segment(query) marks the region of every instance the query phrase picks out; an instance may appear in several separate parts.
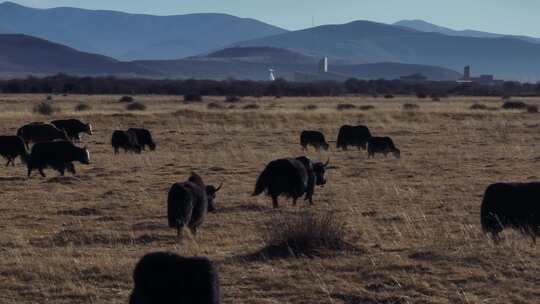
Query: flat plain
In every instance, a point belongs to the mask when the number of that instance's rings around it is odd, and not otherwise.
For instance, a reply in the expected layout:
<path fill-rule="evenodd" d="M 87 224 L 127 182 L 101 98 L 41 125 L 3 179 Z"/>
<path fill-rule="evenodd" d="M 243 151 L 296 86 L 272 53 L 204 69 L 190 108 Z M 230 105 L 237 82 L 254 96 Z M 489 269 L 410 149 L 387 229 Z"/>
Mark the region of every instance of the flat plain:
<path fill-rule="evenodd" d="M 149 252 L 165 250 L 184 255 L 207 256 L 215 262 L 219 270 L 223 303 L 368 303 L 537 303 L 540 296 L 538 249 L 530 240 L 510 231 L 504 233 L 504 241 L 496 245 L 480 231 L 479 213 L 483 192 L 490 183 L 505 181 L 535 181 L 540 179 L 540 114 L 502 110 L 500 98 L 445 98 L 438 102 L 408 97 L 389 99 L 365 97 L 301 98 L 246 98 L 235 104 L 218 103 L 225 108 L 207 108 L 210 101 L 223 101 L 224 97 L 207 97 L 203 103 L 184 104 L 179 96 L 134 96 L 148 107 L 145 111 L 127 111 L 119 96 L 53 96 L 52 103 L 62 111 L 49 117 L 33 113 L 31 108 L 45 99 L 45 95 L 0 95 L 0 134 L 15 134 L 18 127 L 29 122 L 74 117 L 93 124 L 95 135 L 83 137 L 82 142 L 91 152 L 91 165 L 76 164 L 78 175 L 62 177 L 52 170 L 46 170 L 46 179 L 35 173 L 30 180 L 26 178 L 26 169 L 18 159 L 16 167 L 1 167 L 0 175 L 0 303 L 127 303 L 132 283 L 132 271 L 139 258 Z M 358 252 L 338 252 L 331 256 L 252 260 L 243 258 L 264 247 L 263 230 L 277 215 L 301 212 L 308 209 L 320 212 L 332 211 L 345 225 L 347 242 L 358 248 Z M 279 210 L 272 210 L 269 197 L 251 197 L 257 175 L 273 159 L 305 154 L 314 159 L 330 160 L 332 169 L 327 172 L 328 185 L 316 189 L 313 208 L 301 201 L 296 207 L 282 197 Z M 225 185 L 217 198 L 217 212 L 210 213 L 196 238 L 185 237 L 179 242 L 174 231 L 166 226 L 166 195 L 172 183 L 185 180 L 193 170 L 201 174 L 207 183 Z M 379 156 L 371 160 L 363 150 L 336 151 L 335 144 L 338 128 L 344 124 L 365 124 L 376 135 L 391 136 L 401 151 L 401 160 Z M 138 126 L 151 129 L 157 143 L 157 150 L 140 154 L 113 154 L 109 139 L 113 130 Z M 304 151 L 299 144 L 299 134 L 302 129 L 323 130 L 331 146 L 328 152 Z M 80 112 L 72 110 L 80 101 L 91 105 L 91 110 Z M 355 104 L 357 109 L 339 111 L 335 108 L 342 103 Z M 500 109 L 470 110 L 473 102 Z M 414 103 L 420 107 L 413 110 L 403 110 L 404 103 Z M 540 105 L 540 99 L 523 99 L 532 104 Z M 304 109 L 309 105 L 317 105 L 311 110 Z M 372 104 L 374 109 L 360 108 Z"/>

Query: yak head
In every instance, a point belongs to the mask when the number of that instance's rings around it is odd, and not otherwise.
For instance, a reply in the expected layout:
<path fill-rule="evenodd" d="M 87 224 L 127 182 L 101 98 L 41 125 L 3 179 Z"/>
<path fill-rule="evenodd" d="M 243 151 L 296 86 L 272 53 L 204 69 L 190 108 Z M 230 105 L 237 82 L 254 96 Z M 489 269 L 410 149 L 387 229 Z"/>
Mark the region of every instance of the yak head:
<path fill-rule="evenodd" d="M 86 123 L 86 128 L 85 133 L 87 133 L 89 135 L 93 135 L 93 129 L 91 124 L 89 122 L 87 125 Z"/>
<path fill-rule="evenodd" d="M 313 164 L 313 170 L 315 174 L 316 182 L 315 180 L 316 185 L 323 186 L 326 184 L 325 172 L 327 167 L 329 163 L 329 158 L 326 163 L 323 164 L 322 162 L 317 162 Z"/>
<path fill-rule="evenodd" d="M 89 150 L 85 147 L 83 148 L 82 149 L 82 159 L 80 161 L 81 163 L 86 164 L 90 164 L 90 155 Z"/>
<path fill-rule="evenodd" d="M 150 142 L 148 144 L 151 150 L 154 151 L 156 149 L 156 145 L 154 141 L 152 140 L 150 140 Z"/>
<path fill-rule="evenodd" d="M 216 197 L 216 193 L 222 188 L 222 184 L 220 184 L 220 186 L 216 188 L 215 186 L 211 185 L 207 185 L 206 187 L 206 191 L 208 202 L 208 210 L 209 212 L 213 212 L 216 210 L 214 201 Z"/>
<path fill-rule="evenodd" d="M 395 158 L 396 157 L 398 159 L 400 159 L 400 150 L 398 148 L 394 148 L 392 152 Z"/>

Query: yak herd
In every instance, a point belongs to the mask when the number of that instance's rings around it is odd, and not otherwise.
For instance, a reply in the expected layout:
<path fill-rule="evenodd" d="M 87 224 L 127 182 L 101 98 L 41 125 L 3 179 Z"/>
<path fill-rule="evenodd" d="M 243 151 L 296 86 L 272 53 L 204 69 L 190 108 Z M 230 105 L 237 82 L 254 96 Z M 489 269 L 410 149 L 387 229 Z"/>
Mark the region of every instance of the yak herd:
<path fill-rule="evenodd" d="M 139 261 L 134 272 L 134 286 L 129 304 L 162 303 L 219 303 L 219 287 L 216 269 L 208 259 L 181 257 L 172 253 L 159 252 L 146 255 Z M 74 162 L 90 164 L 90 152 L 84 147 L 79 147 L 81 133 L 93 134 L 92 126 L 77 119 L 66 119 L 49 122 L 33 122 L 20 127 L 15 135 L 0 136 L 0 155 L 7 159 L 6 166 L 15 164 L 17 156 L 26 165 L 28 178 L 35 169 L 44 177 L 44 168 L 51 168 L 63 175 L 67 172 L 76 173 Z M 505 228 L 513 228 L 531 237 L 533 241 L 540 235 L 540 183 L 496 183 L 486 189 L 481 207 L 480 225 L 495 241 L 499 241 L 499 233 Z M 301 196 L 312 205 L 315 186 L 324 186 L 327 182 L 325 175 L 329 160 L 324 163 L 303 156 L 273 160 L 268 163 L 256 180 L 253 196 L 265 193 L 271 197 L 273 208 L 279 208 L 278 197 L 285 196 L 292 199 L 293 206 Z M 193 171 L 186 181 L 173 184 L 168 192 L 167 203 L 167 219 L 170 228 L 175 228 L 178 236 L 187 227 L 194 236 L 208 213 L 214 211 L 216 194 L 223 186 L 205 185 L 202 177 Z M 400 151 L 390 137 L 377 137 L 372 135 L 368 127 L 344 125 L 339 130 L 336 147 L 345 151 L 351 147 L 366 151 L 369 158 L 379 154 L 391 154 L 400 159 Z M 131 128 L 127 130 L 117 130 L 112 133 L 111 144 L 114 154 L 118 154 L 121 148 L 124 152 L 139 153 L 147 149 L 156 150 L 156 145 L 149 130 L 141 128 Z M 320 131 L 301 131 L 300 144 L 305 150 L 310 146 L 318 150 L 328 150 L 330 146 Z"/>

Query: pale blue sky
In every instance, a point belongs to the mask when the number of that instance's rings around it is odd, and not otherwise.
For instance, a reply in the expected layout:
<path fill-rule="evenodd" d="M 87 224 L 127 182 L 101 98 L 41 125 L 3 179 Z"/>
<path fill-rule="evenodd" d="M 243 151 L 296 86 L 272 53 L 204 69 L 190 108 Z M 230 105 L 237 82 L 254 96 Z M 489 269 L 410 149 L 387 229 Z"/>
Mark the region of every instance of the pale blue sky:
<path fill-rule="evenodd" d="M 450 1 L 428 0 L 271 0 L 262 1 L 258 0 L 19 0 L 11 0 L 24 5 L 44 8 L 48 7 L 67 6 L 94 9 L 105 9 L 129 12 L 162 15 L 182 14 L 202 12 L 213 12 L 226 13 L 242 17 L 253 18 L 282 27 L 293 30 L 324 24 L 338 24 L 356 20 L 366 20 L 390 23 L 403 19 L 422 19 L 443 26 L 459 29 L 474 29 L 506 34 L 528 35 L 540 37 L 540 0 L 456 0 Z"/>

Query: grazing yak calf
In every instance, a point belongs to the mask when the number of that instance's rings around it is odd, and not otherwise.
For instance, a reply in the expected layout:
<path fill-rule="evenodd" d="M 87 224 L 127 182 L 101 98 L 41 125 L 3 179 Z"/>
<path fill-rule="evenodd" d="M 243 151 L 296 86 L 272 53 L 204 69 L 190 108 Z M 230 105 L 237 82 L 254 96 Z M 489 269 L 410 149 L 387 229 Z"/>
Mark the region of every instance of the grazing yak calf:
<path fill-rule="evenodd" d="M 316 150 L 320 150 L 321 148 L 328 151 L 329 145 L 326 141 L 324 136 L 322 132 L 316 131 L 302 131 L 300 138 L 300 142 L 302 147 L 307 150 L 307 145 L 312 145 Z"/>
<path fill-rule="evenodd" d="M 145 255 L 138 263 L 133 273 L 134 287 L 130 297 L 129 304 L 220 304 L 219 281 L 217 271 L 213 265 L 207 258 L 197 257 L 182 257 L 173 253 L 165 252 L 156 252 Z"/>
<path fill-rule="evenodd" d="M 155 142 L 153 141 L 152 136 L 149 130 L 142 128 L 132 128 L 128 129 L 128 132 L 132 132 L 135 133 L 139 144 L 144 151 L 147 145 L 152 151 L 155 150 L 156 146 Z"/>
<path fill-rule="evenodd" d="M 50 123 L 61 130 L 64 130 L 69 138 L 74 141 L 80 141 L 80 133 L 85 133 L 91 136 L 93 133 L 91 124 L 86 124 L 77 119 L 64 119 L 62 120 L 55 120 Z"/>
<path fill-rule="evenodd" d="M 42 176 L 45 177 L 43 170 L 48 167 L 58 171 L 63 176 L 66 169 L 73 174 L 75 174 L 75 168 L 72 162 L 77 161 L 84 164 L 89 164 L 90 160 L 89 151 L 85 148 L 80 148 L 76 146 L 71 142 L 67 141 L 56 141 L 52 142 L 38 143 L 33 146 L 27 162 L 28 173 L 28 177 L 30 177 L 33 170 L 37 169 Z"/>
<path fill-rule="evenodd" d="M 20 136 L 25 142 L 27 146 L 30 143 L 34 143 L 51 141 L 56 140 L 69 140 L 67 135 L 65 131 L 58 128 L 51 124 L 47 124 L 38 122 L 25 125 L 18 129 L 17 136 Z"/>
<path fill-rule="evenodd" d="M 217 188 L 211 185 L 205 185 L 201 177 L 195 173 L 192 172 L 188 181 L 173 184 L 169 190 L 167 202 L 168 207 L 167 211 L 169 228 L 177 228 L 177 236 L 181 236 L 181 231 L 184 227 L 188 227 L 191 231 L 194 236 L 199 226 L 203 223 L 207 213 L 215 211 L 215 204 L 214 202 L 217 192 L 221 189 L 222 185 Z"/>
<path fill-rule="evenodd" d="M 391 138 L 389 137 L 371 137 L 368 142 L 367 146 L 368 153 L 368 157 L 375 157 L 375 153 L 382 153 L 386 157 L 388 153 L 392 153 L 396 158 L 400 159 L 400 149 L 396 148 Z"/>
<path fill-rule="evenodd" d="M 284 195 L 293 199 L 293 205 L 296 205 L 297 199 L 305 194 L 305 200 L 309 201 L 310 205 L 313 205 L 313 197 L 315 185 L 324 186 L 326 183 L 325 174 L 325 170 L 328 165 L 329 160 L 324 164 L 320 162 L 312 162 L 308 157 L 299 157 L 297 158 L 286 158 L 275 160 L 269 163 L 257 179 L 255 189 L 252 195 L 255 196 L 259 195 L 265 191 L 272 198 L 273 208 L 278 208 L 278 196 Z"/>
<path fill-rule="evenodd" d="M 370 130 L 365 126 L 361 125 L 355 126 L 345 125 L 340 128 L 338 135 L 337 142 L 337 148 L 340 149 L 347 150 L 349 146 L 357 147 L 359 149 L 361 148 L 365 150 L 367 142 L 372 136 Z"/>
<path fill-rule="evenodd" d="M 29 154 L 27 147 L 24 141 L 21 137 L 17 136 L 0 136 L 0 155 L 7 159 L 6 167 L 11 163 L 14 167 L 15 164 L 14 161 L 16 157 L 20 156 L 23 163 L 27 162 Z"/>
<path fill-rule="evenodd" d="M 135 133 L 130 131 L 125 131 L 117 130 L 113 132 L 111 140 L 111 144 L 114 149 L 114 154 L 118 154 L 120 148 L 124 149 L 125 153 L 129 151 L 134 152 L 140 154 L 142 150 L 141 146 L 138 141 L 137 137 Z"/>
<path fill-rule="evenodd" d="M 522 233 L 531 237 L 534 243 L 536 242 L 536 236 L 540 235 L 540 183 L 497 183 L 489 186 L 485 191 L 481 208 L 481 224 L 485 233 L 490 233 L 495 241 L 499 241 L 499 234 L 505 228 L 512 228 L 518 230 Z"/>

